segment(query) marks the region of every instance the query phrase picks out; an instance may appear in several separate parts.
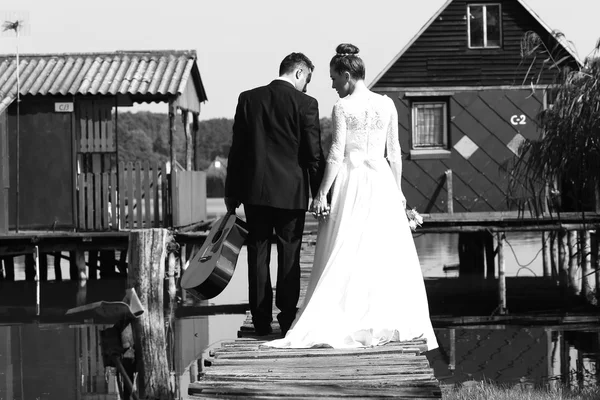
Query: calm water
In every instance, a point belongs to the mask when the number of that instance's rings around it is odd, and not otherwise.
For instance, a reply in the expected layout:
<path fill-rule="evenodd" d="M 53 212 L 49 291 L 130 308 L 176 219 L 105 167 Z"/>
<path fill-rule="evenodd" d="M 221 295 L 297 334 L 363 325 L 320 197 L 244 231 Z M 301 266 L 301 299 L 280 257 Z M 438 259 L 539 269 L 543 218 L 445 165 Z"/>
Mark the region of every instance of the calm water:
<path fill-rule="evenodd" d="M 473 327 L 436 328 L 440 348 L 427 354 L 437 378 L 442 382 L 450 384 L 471 380 L 490 380 L 498 382 L 537 385 L 562 382 L 572 385 L 587 385 L 598 381 L 600 374 L 600 326 L 578 326 L 574 329 L 558 326 L 533 326 L 529 327 L 496 325 Z M 99 331 L 108 326 L 102 325 L 8 323 L 0 326 L 0 400 L 118 399 L 114 373 L 104 371 L 99 346 Z M 169 356 L 172 360 L 181 392 L 185 395 L 191 376 L 190 363 L 201 356 L 208 347 L 224 340 L 234 339 L 245 318 L 245 314 L 231 314 L 184 318 L 176 320 L 174 327 L 174 344 Z M 443 266 L 458 263 L 457 246 L 457 235 L 429 234 L 415 237 L 424 276 L 430 278 L 455 277 L 457 272 L 444 273 Z M 542 270 L 540 236 L 529 234 L 512 234 L 507 237 L 509 245 L 506 262 L 507 276 L 541 276 Z M 247 303 L 246 253 L 243 248 L 237 269 L 230 283 L 220 296 L 210 301 L 211 304 L 220 305 Z M 24 279 L 23 267 L 20 263 L 16 279 Z M 53 279 L 53 272 L 49 270 L 49 279 Z M 63 273 L 69 275 L 65 264 Z M 42 286 L 42 305 L 45 290 Z"/>

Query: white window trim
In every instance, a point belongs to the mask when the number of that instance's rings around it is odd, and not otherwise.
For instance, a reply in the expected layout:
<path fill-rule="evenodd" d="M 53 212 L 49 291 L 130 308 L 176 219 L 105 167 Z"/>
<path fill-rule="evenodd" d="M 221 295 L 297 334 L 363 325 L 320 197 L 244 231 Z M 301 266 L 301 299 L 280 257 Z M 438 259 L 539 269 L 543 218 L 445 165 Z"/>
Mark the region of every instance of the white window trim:
<path fill-rule="evenodd" d="M 420 153 L 433 151 L 437 152 L 441 150 L 446 151 L 448 148 L 448 120 L 447 116 L 448 108 L 448 104 L 446 101 L 434 100 L 429 101 L 418 101 L 412 102 L 411 107 L 411 113 L 412 117 L 411 126 L 412 130 L 411 134 L 412 138 L 411 147 L 411 153 L 416 152 Z M 435 104 L 441 104 L 443 107 L 443 142 L 442 146 L 428 147 L 414 147 L 415 139 L 416 128 L 417 118 L 417 105 L 431 105 Z"/>
<path fill-rule="evenodd" d="M 502 47 L 503 28 L 502 7 L 502 3 L 473 3 L 471 4 L 467 4 L 467 20 L 468 30 L 467 34 L 468 38 L 468 47 L 471 49 L 497 49 Z M 488 46 L 487 41 L 487 6 L 498 6 L 500 19 L 499 23 L 500 33 L 500 41 L 499 45 L 495 46 Z M 483 36 L 484 42 L 483 46 L 472 46 L 471 41 L 471 15 L 470 8 L 473 7 L 483 7 Z"/>

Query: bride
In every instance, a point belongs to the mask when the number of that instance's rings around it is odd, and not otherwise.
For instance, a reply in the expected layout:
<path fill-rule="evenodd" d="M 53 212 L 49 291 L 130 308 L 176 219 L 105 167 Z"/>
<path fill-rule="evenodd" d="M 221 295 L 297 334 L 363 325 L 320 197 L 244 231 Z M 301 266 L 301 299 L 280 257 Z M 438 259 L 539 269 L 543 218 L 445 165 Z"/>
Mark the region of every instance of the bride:
<path fill-rule="evenodd" d="M 341 97 L 333 107 L 334 132 L 323 181 L 311 207 L 312 212 L 320 218 L 314 261 L 305 299 L 291 328 L 284 338 L 266 342 L 265 346 L 285 348 L 304 348 L 328 346 L 335 348 L 349 348 L 381 345 L 393 341 L 405 341 L 420 337 L 427 339 L 428 351 L 439 347 L 431 325 L 426 294 L 418 257 L 405 211 L 405 199 L 401 189 L 401 153 L 398 137 L 398 116 L 393 100 L 369 91 L 364 82 L 365 68 L 357 47 L 350 44 L 340 44 L 330 63 L 332 86 Z M 331 188 L 331 205 L 326 199 Z"/>

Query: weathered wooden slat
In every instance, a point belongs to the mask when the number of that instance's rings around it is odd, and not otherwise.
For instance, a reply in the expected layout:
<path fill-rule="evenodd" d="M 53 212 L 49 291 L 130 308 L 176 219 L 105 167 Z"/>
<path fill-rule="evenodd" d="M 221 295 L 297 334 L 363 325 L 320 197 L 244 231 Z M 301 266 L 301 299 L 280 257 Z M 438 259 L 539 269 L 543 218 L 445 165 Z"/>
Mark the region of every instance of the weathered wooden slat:
<path fill-rule="evenodd" d="M 112 119 L 112 111 L 110 107 L 107 107 L 106 112 L 107 117 L 106 136 L 107 134 L 106 143 L 106 151 L 110 152 L 114 152 L 116 150 L 115 147 L 115 142 L 114 137 L 115 139 L 114 125 Z"/>
<path fill-rule="evenodd" d="M 93 229 L 94 224 L 93 215 L 94 210 L 93 183 L 93 173 L 86 173 L 85 176 L 86 184 L 85 182 L 86 188 L 86 200 L 87 204 L 86 211 L 86 225 L 87 229 Z"/>
<path fill-rule="evenodd" d="M 108 152 L 107 141 L 107 132 L 108 128 L 107 123 L 107 118 L 110 116 L 107 114 L 108 108 L 103 105 L 99 105 L 97 102 L 98 111 L 100 119 L 99 140 L 100 138 L 99 145 L 100 151 L 104 152 Z"/>
<path fill-rule="evenodd" d="M 152 219 L 152 212 L 150 190 L 150 178 L 151 174 L 149 162 L 145 161 L 143 165 L 143 177 L 145 206 L 144 215 L 144 228 L 153 228 Z"/>
<path fill-rule="evenodd" d="M 143 228 L 143 217 L 142 213 L 143 209 L 142 196 L 142 188 L 143 190 L 142 181 L 142 166 L 141 161 L 138 160 L 135 165 L 135 181 L 136 203 L 136 228 L 139 229 Z"/>
<path fill-rule="evenodd" d="M 101 178 L 101 174 L 96 172 L 93 176 L 93 181 L 94 201 L 93 205 L 94 211 L 94 230 L 101 230 L 102 217 L 101 219 L 102 210 L 102 206 L 101 201 L 102 197 Z"/>
<path fill-rule="evenodd" d="M 110 195 L 111 215 L 111 219 L 112 229 L 118 229 L 118 213 L 119 207 L 117 187 L 117 171 L 112 170 L 110 174 Z"/>
<path fill-rule="evenodd" d="M 101 141 L 101 121 L 100 110 L 96 102 L 91 102 L 90 105 L 92 109 L 92 117 L 91 124 L 93 136 L 93 150 L 91 151 L 98 152 L 102 152 Z"/>
<path fill-rule="evenodd" d="M 159 200 L 160 196 L 158 176 L 159 164 L 155 163 L 152 170 L 152 185 L 153 183 L 152 191 L 153 201 L 154 199 L 153 226 L 156 228 L 160 226 L 160 202 Z"/>
<path fill-rule="evenodd" d="M 88 152 L 88 145 L 87 122 L 87 105 L 84 101 L 79 104 L 79 118 L 80 140 L 80 152 L 84 153 Z"/>
<path fill-rule="evenodd" d="M 218 393 L 224 395 L 233 395 L 250 397 L 257 396 L 279 396 L 284 397 L 288 395 L 310 395 L 316 398 L 334 398 L 355 397 L 359 396 L 365 398 L 435 398 L 436 389 L 429 387 L 395 387 L 391 390 L 387 388 L 371 387 L 350 387 L 344 382 L 334 383 L 330 382 L 326 385 L 315 385 L 311 383 L 295 382 L 282 385 L 278 382 L 267 382 L 245 381 L 242 386 L 235 382 L 221 381 L 217 382 L 195 383 L 189 385 L 188 394 Z"/>
<path fill-rule="evenodd" d="M 162 209 L 162 217 L 161 219 L 163 227 L 167 227 L 169 223 L 169 206 L 168 201 L 169 195 L 168 182 L 169 178 L 167 175 L 167 171 L 166 164 L 162 164 L 161 168 L 161 187 Z"/>
<path fill-rule="evenodd" d="M 385 365 L 389 364 L 396 365 L 422 365 L 429 366 L 428 360 L 422 358 L 413 353 L 405 353 L 399 354 L 393 353 L 388 355 L 374 354 L 376 355 L 350 355 L 351 361 L 353 366 L 378 365 Z M 297 358 L 281 358 L 267 361 L 273 363 L 279 366 L 284 366 L 289 365 L 300 368 L 314 368 L 315 363 L 318 363 L 320 367 L 338 366 L 340 362 L 339 358 L 344 356 L 339 356 L 329 355 L 326 359 L 313 361 L 314 358 L 306 358 L 299 366 Z M 265 363 L 264 359 L 250 359 L 246 358 L 240 359 L 216 358 L 207 359 L 207 363 L 211 366 L 228 367 L 234 368 L 238 366 L 251 367 Z"/>
<path fill-rule="evenodd" d="M 135 228 L 134 221 L 134 198 L 135 192 L 134 193 L 133 169 L 133 163 L 128 161 L 127 166 L 126 174 L 127 188 L 127 201 L 128 205 L 127 226 L 124 228 L 131 229 Z"/>
<path fill-rule="evenodd" d="M 125 200 L 127 197 L 127 192 L 125 180 L 125 164 L 122 160 L 118 165 L 119 191 L 118 200 L 120 225 L 119 228 L 124 229 L 126 228 L 126 223 Z"/>
<path fill-rule="evenodd" d="M 109 174 L 105 172 L 102 175 L 102 205 L 101 209 L 102 215 L 102 229 L 109 229 L 109 200 L 110 196 L 109 181 Z"/>
<path fill-rule="evenodd" d="M 79 193 L 78 198 L 78 229 L 86 229 L 85 212 L 85 178 L 84 174 L 78 174 L 77 178 L 78 180 L 78 189 Z"/>

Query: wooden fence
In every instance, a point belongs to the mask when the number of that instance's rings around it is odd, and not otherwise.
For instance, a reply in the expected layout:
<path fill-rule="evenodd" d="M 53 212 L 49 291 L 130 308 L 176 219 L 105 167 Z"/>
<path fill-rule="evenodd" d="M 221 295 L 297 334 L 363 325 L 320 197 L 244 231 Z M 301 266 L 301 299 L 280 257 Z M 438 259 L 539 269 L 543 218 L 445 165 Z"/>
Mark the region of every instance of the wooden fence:
<path fill-rule="evenodd" d="M 78 230 L 105 230 L 136 229 L 158 227 L 165 227 L 169 225 L 169 203 L 168 178 L 165 164 L 155 164 L 151 166 L 147 161 L 143 163 L 139 162 L 119 163 L 118 171 L 99 173 L 86 173 L 78 175 Z"/>

